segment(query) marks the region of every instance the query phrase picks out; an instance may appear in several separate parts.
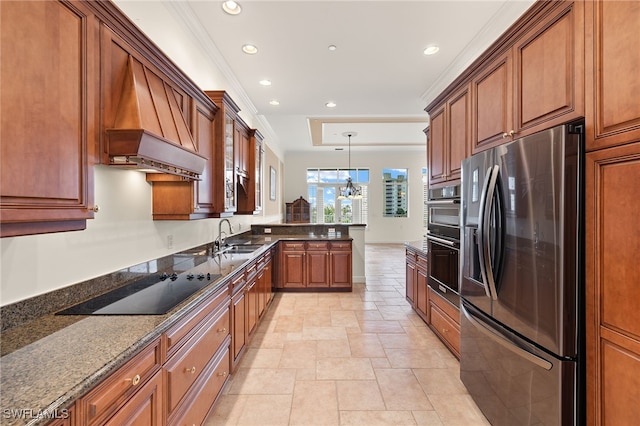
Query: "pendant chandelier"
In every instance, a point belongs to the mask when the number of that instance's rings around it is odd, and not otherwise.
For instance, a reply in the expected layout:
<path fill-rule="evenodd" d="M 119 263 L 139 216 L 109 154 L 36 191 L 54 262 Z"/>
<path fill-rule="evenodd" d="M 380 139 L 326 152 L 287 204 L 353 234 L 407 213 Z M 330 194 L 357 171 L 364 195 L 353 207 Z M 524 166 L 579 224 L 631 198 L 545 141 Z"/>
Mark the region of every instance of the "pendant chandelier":
<path fill-rule="evenodd" d="M 355 132 L 344 132 L 343 135 L 348 137 L 348 170 L 349 176 L 347 177 L 346 186 L 339 188 L 340 193 L 338 197 L 339 200 L 350 199 L 357 199 L 362 198 L 361 192 L 361 188 L 358 186 L 354 186 L 350 174 L 351 170 L 350 159 L 350 151 L 351 137 L 358 134 Z"/>

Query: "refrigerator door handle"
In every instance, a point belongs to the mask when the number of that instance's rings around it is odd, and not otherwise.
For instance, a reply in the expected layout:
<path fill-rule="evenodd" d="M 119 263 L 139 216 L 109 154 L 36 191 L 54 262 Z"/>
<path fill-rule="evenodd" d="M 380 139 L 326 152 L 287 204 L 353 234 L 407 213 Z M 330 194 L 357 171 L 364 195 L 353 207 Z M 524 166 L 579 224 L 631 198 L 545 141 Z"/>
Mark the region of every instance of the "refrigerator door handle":
<path fill-rule="evenodd" d="M 524 349 L 507 339 L 499 333 L 488 326 L 483 324 L 480 320 L 476 319 L 465 307 L 465 303 L 461 303 L 460 307 L 462 312 L 468 321 L 479 331 L 500 345 L 529 361 L 546 370 L 552 370 L 553 364 L 546 360 Z"/>
<path fill-rule="evenodd" d="M 488 296 L 497 301 L 497 294 L 490 250 L 490 214 L 496 189 L 499 170 L 499 165 L 494 165 L 488 169 L 482 196 L 481 197 L 481 210 L 479 220 L 479 229 L 480 233 L 479 244 L 482 244 L 479 248 L 481 271 L 484 281 L 486 291 Z"/>
<path fill-rule="evenodd" d="M 483 282 L 486 295 L 490 298 L 494 298 L 488 285 L 487 271 L 485 265 L 486 264 L 484 250 L 483 246 L 484 242 L 484 236 L 485 232 L 483 228 L 485 213 L 486 215 L 486 198 L 492 172 L 492 168 L 488 168 L 486 173 L 480 198 L 478 224 L 478 238 L 477 242 L 478 248 L 478 256 L 480 271 Z"/>

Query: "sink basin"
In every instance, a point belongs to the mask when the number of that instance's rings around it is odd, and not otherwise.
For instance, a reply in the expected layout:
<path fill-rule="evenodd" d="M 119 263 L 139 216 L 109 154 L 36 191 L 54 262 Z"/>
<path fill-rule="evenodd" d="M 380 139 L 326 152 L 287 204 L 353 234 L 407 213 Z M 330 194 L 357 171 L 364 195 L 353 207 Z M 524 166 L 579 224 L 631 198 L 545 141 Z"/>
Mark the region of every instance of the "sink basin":
<path fill-rule="evenodd" d="M 248 254 L 252 253 L 263 247 L 263 245 L 255 244 L 242 244 L 240 245 L 235 245 L 229 246 L 221 250 L 220 253 L 229 253 Z"/>

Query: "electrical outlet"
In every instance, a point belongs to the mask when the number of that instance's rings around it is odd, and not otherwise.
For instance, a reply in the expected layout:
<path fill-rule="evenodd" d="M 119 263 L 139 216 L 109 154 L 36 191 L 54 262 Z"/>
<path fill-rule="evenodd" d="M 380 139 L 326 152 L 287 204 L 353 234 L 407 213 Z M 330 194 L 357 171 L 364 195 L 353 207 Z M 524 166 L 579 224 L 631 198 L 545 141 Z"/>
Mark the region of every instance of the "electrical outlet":
<path fill-rule="evenodd" d="M 264 233 L 267 234 L 271 234 L 271 228 L 264 228 Z"/>
<path fill-rule="evenodd" d="M 173 247 L 173 236 L 174 235 L 170 234 L 168 235 L 167 236 L 167 248 L 172 249 Z"/>

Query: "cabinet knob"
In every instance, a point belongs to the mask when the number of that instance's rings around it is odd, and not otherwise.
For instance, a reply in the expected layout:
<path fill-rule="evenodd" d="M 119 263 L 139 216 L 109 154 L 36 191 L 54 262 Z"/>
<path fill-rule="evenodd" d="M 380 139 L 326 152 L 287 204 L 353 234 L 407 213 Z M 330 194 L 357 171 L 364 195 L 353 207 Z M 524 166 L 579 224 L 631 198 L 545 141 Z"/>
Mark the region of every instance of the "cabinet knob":
<path fill-rule="evenodd" d="M 227 329 L 225 328 L 221 328 L 223 329 L 218 329 L 218 332 L 221 333 L 226 333 L 227 331 Z"/>
<path fill-rule="evenodd" d="M 185 368 L 185 373 L 195 374 L 196 370 L 196 367 L 194 366 L 190 368 Z"/>
<path fill-rule="evenodd" d="M 445 328 L 443 328 L 442 331 L 444 334 L 448 333 L 448 330 Z"/>
<path fill-rule="evenodd" d="M 128 379 L 126 380 L 130 380 L 132 384 L 132 386 L 136 386 L 140 381 L 141 378 L 140 375 L 136 374 L 132 379 Z"/>
<path fill-rule="evenodd" d="M 96 204 L 96 205 L 89 207 L 88 208 L 89 211 L 92 211 L 96 213 L 99 212 L 99 205 Z"/>
<path fill-rule="evenodd" d="M 515 133 L 517 133 L 513 130 L 510 130 L 509 135 L 510 136 L 514 136 Z"/>
<path fill-rule="evenodd" d="M 508 137 L 509 135 L 509 134 L 505 132 L 506 133 L 503 133 L 502 137 L 503 139 Z"/>
<path fill-rule="evenodd" d="M 225 371 L 217 374 L 219 375 L 217 376 L 226 377 L 228 373 Z"/>

